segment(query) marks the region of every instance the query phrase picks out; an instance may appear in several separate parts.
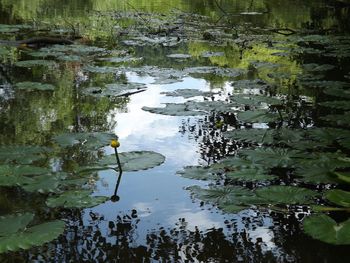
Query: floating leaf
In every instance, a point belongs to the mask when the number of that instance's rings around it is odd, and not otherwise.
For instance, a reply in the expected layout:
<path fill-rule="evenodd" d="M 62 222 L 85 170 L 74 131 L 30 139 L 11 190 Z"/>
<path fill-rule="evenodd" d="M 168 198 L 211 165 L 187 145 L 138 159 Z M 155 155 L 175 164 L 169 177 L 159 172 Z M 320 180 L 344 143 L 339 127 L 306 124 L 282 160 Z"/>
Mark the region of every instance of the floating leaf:
<path fill-rule="evenodd" d="M 16 146 L 0 146 L 0 162 L 5 163 L 29 164 L 33 162 L 44 158 L 49 150 L 48 148 L 44 147 L 35 146 L 23 145 L 20 145 Z"/>
<path fill-rule="evenodd" d="M 330 108 L 337 109 L 346 110 L 350 110 L 350 104 L 348 100 L 344 100 L 340 101 L 332 101 L 320 102 L 319 105 Z"/>
<path fill-rule="evenodd" d="M 75 208 L 84 208 L 93 207 L 105 202 L 109 199 L 108 197 L 98 196 L 91 196 L 92 191 L 88 190 L 70 190 L 72 191 L 67 191 L 62 194 L 58 196 L 53 196 L 48 198 L 46 202 L 46 204 L 50 207 L 54 207 Z"/>
<path fill-rule="evenodd" d="M 347 220 L 338 224 L 331 218 L 324 214 L 320 214 L 322 215 L 317 215 L 311 216 L 305 219 L 303 223 L 304 231 L 313 238 L 320 240 L 324 242 L 336 245 L 350 245 L 350 219 Z"/>
<path fill-rule="evenodd" d="M 127 90 L 133 90 L 137 91 L 138 90 L 142 90 L 147 88 L 144 84 L 138 83 L 129 83 L 125 84 L 121 83 L 116 83 L 114 84 L 107 84 L 106 87 L 102 88 L 94 87 L 90 87 L 83 90 L 83 93 L 87 95 L 98 97 L 116 97 L 120 96 Z"/>
<path fill-rule="evenodd" d="M 192 116 L 205 115 L 205 112 L 191 109 L 189 105 L 185 104 L 167 103 L 166 102 L 165 107 L 149 107 L 145 106 L 141 108 L 145 111 L 147 111 L 153 113 L 165 115 L 176 116 Z"/>
<path fill-rule="evenodd" d="M 313 129 L 309 129 L 306 131 L 308 136 L 314 140 L 322 142 L 324 144 L 329 145 L 333 144 L 336 140 L 340 139 L 347 138 L 349 137 L 350 133 L 348 130 L 332 128 L 311 128 Z"/>
<path fill-rule="evenodd" d="M 209 168 L 210 167 L 192 166 L 187 166 L 183 168 L 183 170 L 177 172 L 177 174 L 179 174 L 183 177 L 192 179 L 203 180 L 213 180 L 220 179 L 220 177 L 217 173 L 219 172 L 217 170 Z"/>
<path fill-rule="evenodd" d="M 253 80 L 244 80 L 234 81 L 232 84 L 232 86 L 236 89 L 265 89 L 269 87 L 269 84 L 264 81 L 260 79 L 255 79 Z"/>
<path fill-rule="evenodd" d="M 271 186 L 257 189 L 256 192 L 257 196 L 261 197 L 271 204 L 305 204 L 310 203 L 312 197 L 313 197 L 317 194 L 313 191 L 305 188 L 290 186 L 286 186 L 274 185 L 276 186 Z"/>
<path fill-rule="evenodd" d="M 319 162 L 318 164 L 308 165 L 306 166 L 302 165 L 296 169 L 295 173 L 296 175 L 301 177 L 304 182 L 317 184 L 322 183 L 338 183 L 338 180 L 332 176 L 331 175 L 335 168 L 333 166 Z"/>
<path fill-rule="evenodd" d="M 130 152 L 118 153 L 120 160 L 123 172 L 129 171 L 133 171 L 144 170 L 149 169 L 162 164 L 165 160 L 164 156 L 158 153 L 151 151 L 134 151 Z M 114 168 L 112 169 L 117 169 L 117 164 L 116 157 L 113 153 L 112 155 L 108 155 L 103 157 L 99 162 L 90 167 L 82 167 L 81 169 L 82 171 L 87 170 L 104 170 Z"/>
<path fill-rule="evenodd" d="M 264 123 L 273 122 L 279 120 L 280 120 L 280 116 L 277 114 L 272 113 L 267 110 L 257 110 L 253 111 L 247 110 L 249 111 L 239 112 L 237 116 L 239 120 L 246 122 L 260 123 Z"/>
<path fill-rule="evenodd" d="M 16 83 L 15 87 L 18 89 L 25 90 L 54 90 L 55 88 L 54 86 L 50 84 L 46 84 L 38 82 L 18 82 L 20 83 Z"/>
<path fill-rule="evenodd" d="M 110 67 L 104 66 L 106 67 L 100 66 L 96 66 L 88 65 L 83 68 L 84 70 L 85 71 L 95 73 L 114 73 L 118 72 L 118 68 L 116 67 Z"/>
<path fill-rule="evenodd" d="M 8 215 L 4 216 L 0 216 L 0 238 L 6 236 L 13 234 L 19 231 L 24 229 L 33 219 L 34 218 L 34 214 L 30 213 L 23 213 L 25 214 Z"/>
<path fill-rule="evenodd" d="M 23 231 L 15 233 L 11 235 L 0 237 L 0 253 L 11 251 L 16 251 L 22 249 L 28 249 L 34 246 L 39 246 L 47 242 L 49 242 L 56 238 L 63 233 L 65 225 L 64 221 L 58 220 L 44 223 L 28 228 Z"/>
<path fill-rule="evenodd" d="M 250 160 L 245 159 L 237 157 L 238 156 L 231 156 L 222 160 L 218 163 L 212 164 L 211 167 L 213 169 L 222 169 L 228 171 L 232 170 L 236 170 L 238 168 L 251 168 L 255 166 L 255 164 Z"/>
<path fill-rule="evenodd" d="M 350 192 L 341 190 L 339 189 L 331 189 L 333 190 L 328 190 L 325 194 L 325 196 L 328 200 L 337 205 L 344 207 L 350 208 Z"/>
<path fill-rule="evenodd" d="M 209 74 L 213 74 L 217 76 L 226 77 L 233 77 L 231 78 L 237 77 L 243 74 L 245 72 L 240 69 L 227 68 L 213 67 L 207 66 L 203 66 L 201 67 L 197 67 L 185 68 L 184 71 L 185 72 L 188 74 L 198 75 Z"/>
<path fill-rule="evenodd" d="M 231 139 L 240 140 L 248 142 L 261 143 L 272 144 L 274 140 L 273 139 L 273 130 L 265 129 L 243 129 L 239 130 L 235 130 L 227 132 L 224 133 L 224 136 Z"/>
<path fill-rule="evenodd" d="M 167 57 L 177 59 L 186 59 L 191 58 L 191 55 L 189 54 L 169 54 L 171 55 L 167 55 Z"/>
<path fill-rule="evenodd" d="M 264 165 L 264 167 L 270 167 L 268 168 L 279 167 L 293 167 L 295 164 L 295 160 L 298 156 L 296 151 L 280 148 L 258 148 L 256 149 L 248 149 L 240 151 L 240 155 L 241 154 L 245 156 L 253 162 L 256 163 Z"/>
<path fill-rule="evenodd" d="M 264 103 L 272 105 L 280 104 L 282 103 L 280 99 L 272 97 L 258 95 L 238 94 L 234 94 L 229 97 L 235 102 L 244 105 L 254 106 L 258 106 Z"/>
<path fill-rule="evenodd" d="M 176 97 L 181 96 L 179 97 L 189 98 L 197 96 L 211 97 L 212 96 L 217 93 L 211 92 L 205 92 L 195 89 L 180 89 L 170 92 L 164 92 L 160 93 L 163 94 L 167 96 L 171 96 Z"/>
<path fill-rule="evenodd" d="M 333 175 L 338 179 L 342 181 L 350 184 L 350 172 L 333 172 Z"/>
<path fill-rule="evenodd" d="M 47 60 L 29 60 L 25 61 L 19 61 L 14 64 L 18 67 L 22 67 L 29 68 L 38 66 L 51 67 L 49 68 L 57 67 L 57 65 L 55 61 Z"/>
<path fill-rule="evenodd" d="M 250 169 L 244 169 L 236 171 L 233 171 L 225 173 L 225 177 L 228 179 L 247 182 L 266 181 L 269 181 L 273 180 L 277 178 L 276 176 L 270 175 L 264 170 L 256 168 L 252 168 Z"/>
<path fill-rule="evenodd" d="M 44 175 L 36 176 L 25 182 L 21 184 L 21 187 L 26 191 L 31 192 L 48 193 L 53 192 L 58 192 L 59 190 L 59 184 L 60 186 L 62 180 L 66 178 L 66 174 L 64 173 L 57 173 L 55 174 L 48 174 Z"/>
<path fill-rule="evenodd" d="M 334 96 L 335 97 L 339 97 L 345 99 L 345 98 L 350 99 L 350 89 L 345 89 L 341 87 L 334 87 L 330 86 L 330 87 L 324 89 L 323 92 L 328 95 Z"/>
<path fill-rule="evenodd" d="M 54 137 L 54 140 L 62 147 L 70 147 L 79 144 L 88 149 L 92 149 L 93 150 L 108 145 L 112 139 L 115 139 L 116 135 L 110 133 L 96 132 L 88 132 L 86 133 L 64 133 L 60 135 Z"/>
<path fill-rule="evenodd" d="M 345 126 L 350 127 L 350 112 L 346 112 L 343 114 L 332 114 L 321 117 L 321 119 L 326 121 L 332 123 L 336 124 L 340 126 Z"/>
<path fill-rule="evenodd" d="M 334 65 L 326 64 L 320 64 L 312 63 L 310 64 L 303 64 L 302 66 L 305 71 L 312 72 L 323 72 L 332 70 L 336 67 Z"/>

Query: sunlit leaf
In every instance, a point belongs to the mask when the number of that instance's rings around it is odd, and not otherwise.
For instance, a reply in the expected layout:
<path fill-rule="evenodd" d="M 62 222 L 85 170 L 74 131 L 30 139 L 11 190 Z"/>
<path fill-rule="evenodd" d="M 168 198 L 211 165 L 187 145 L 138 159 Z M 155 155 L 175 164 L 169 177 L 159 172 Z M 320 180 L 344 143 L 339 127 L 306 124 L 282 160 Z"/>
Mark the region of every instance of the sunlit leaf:
<path fill-rule="evenodd" d="M 338 223 L 328 216 L 324 214 L 317 215 L 311 216 L 305 219 L 303 223 L 304 231 L 313 238 L 328 243 L 336 245 L 350 245 L 350 219 L 347 220 L 338 224 Z"/>
<path fill-rule="evenodd" d="M 100 196 L 91 196 L 92 191 L 88 190 L 70 190 L 72 191 L 67 191 L 62 194 L 58 196 L 53 196 L 48 198 L 46 202 L 46 204 L 50 207 L 54 207 L 75 208 L 84 208 L 93 207 L 105 202 L 109 199 L 108 197 Z"/>

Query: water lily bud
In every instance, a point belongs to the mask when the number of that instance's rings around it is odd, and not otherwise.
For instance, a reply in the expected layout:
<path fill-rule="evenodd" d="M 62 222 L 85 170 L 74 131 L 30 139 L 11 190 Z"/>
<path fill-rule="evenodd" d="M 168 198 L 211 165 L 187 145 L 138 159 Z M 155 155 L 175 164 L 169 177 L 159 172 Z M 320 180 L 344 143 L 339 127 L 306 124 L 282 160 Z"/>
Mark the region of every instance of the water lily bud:
<path fill-rule="evenodd" d="M 110 146 L 114 148 L 118 148 L 120 145 L 119 141 L 115 139 L 111 140 Z"/>

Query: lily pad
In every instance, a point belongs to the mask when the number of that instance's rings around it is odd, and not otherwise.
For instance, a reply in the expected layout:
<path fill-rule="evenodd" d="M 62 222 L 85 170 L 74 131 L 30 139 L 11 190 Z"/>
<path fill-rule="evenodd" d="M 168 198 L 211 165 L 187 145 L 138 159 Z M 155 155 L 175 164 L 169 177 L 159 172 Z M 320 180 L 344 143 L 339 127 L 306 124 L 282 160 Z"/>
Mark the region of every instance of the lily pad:
<path fill-rule="evenodd" d="M 251 168 L 249 169 L 244 169 L 236 171 L 233 171 L 225 173 L 225 177 L 228 179 L 239 181 L 248 182 L 267 181 L 269 181 L 277 179 L 277 177 L 273 175 L 267 174 L 266 170 L 255 168 Z"/>
<path fill-rule="evenodd" d="M 186 59 L 191 58 L 191 55 L 189 54 L 169 54 L 171 55 L 167 55 L 167 57 L 177 59 Z"/>
<path fill-rule="evenodd" d="M 336 124 L 340 126 L 343 126 L 350 127 L 350 113 L 349 111 L 342 114 L 332 114 L 321 117 L 322 120 Z"/>
<path fill-rule="evenodd" d="M 66 174 L 64 173 L 58 173 L 54 174 L 49 174 L 36 176 L 25 182 L 21 184 L 21 186 L 25 191 L 29 192 L 48 193 L 52 193 L 59 192 L 59 186 L 64 179 L 66 178 Z"/>
<path fill-rule="evenodd" d="M 96 132 L 89 132 L 85 133 L 64 133 L 55 137 L 54 138 L 54 139 L 60 146 L 65 148 L 67 147 L 71 147 L 78 144 L 88 149 L 92 149 L 92 150 L 100 148 L 109 144 L 111 140 L 116 138 L 116 135 L 110 133 Z"/>
<path fill-rule="evenodd" d="M 21 249 L 28 249 L 34 246 L 39 246 L 56 238 L 63 233 L 65 225 L 64 221 L 58 220 L 47 222 L 27 228 L 27 226 L 32 219 L 33 219 L 34 215 L 30 213 L 24 213 L 26 214 L 8 215 L 4 217 L 0 217 L 0 225 L 6 224 L 6 227 L 1 227 L 0 236 L 0 253 L 11 251 L 17 251 Z"/>
<path fill-rule="evenodd" d="M 25 90 L 54 90 L 55 88 L 56 87 L 51 84 L 46 84 L 38 82 L 18 82 L 20 83 L 16 83 L 15 87 L 18 89 Z"/>
<path fill-rule="evenodd" d="M 231 139 L 240 140 L 248 142 L 258 143 L 271 144 L 274 142 L 273 135 L 273 130 L 265 129 L 243 129 L 239 130 L 235 130 L 227 132 L 224 133 L 224 136 Z"/>
<path fill-rule="evenodd" d="M 119 153 L 120 162 L 122 167 L 123 172 L 130 171 L 146 170 L 160 165 L 165 161 L 165 157 L 158 153 L 151 151 L 133 151 L 131 152 L 127 152 Z M 81 169 L 82 171 L 87 170 L 104 170 L 113 168 L 114 169 L 118 169 L 117 164 L 116 157 L 113 153 L 112 155 L 108 155 L 103 157 L 98 163 L 94 164 L 90 167 L 82 167 Z"/>
<path fill-rule="evenodd" d="M 336 100 L 337 101 L 331 101 L 321 102 L 318 104 L 324 107 L 336 109 L 346 110 L 350 110 L 350 104 L 348 100 L 344 100 L 340 101 Z"/>
<path fill-rule="evenodd" d="M 19 145 L 17 146 L 0 146 L 0 162 L 5 163 L 29 164 L 33 162 L 41 159 L 46 158 L 47 153 L 50 149 L 46 147 L 35 146 L 23 145 Z"/>
<path fill-rule="evenodd" d="M 25 61 L 19 61 L 14 64 L 18 67 L 32 68 L 30 67 L 33 67 L 42 66 L 51 68 L 56 67 L 58 66 L 56 62 L 51 60 L 27 60 Z"/>
<path fill-rule="evenodd" d="M 311 199 L 317 194 L 313 191 L 305 188 L 290 186 L 283 186 L 278 185 L 274 186 L 271 186 L 258 189 L 256 191 L 256 195 L 268 201 L 266 203 L 275 204 L 306 204 L 311 202 Z"/>
<path fill-rule="evenodd" d="M 350 208 L 350 192 L 341 190 L 339 189 L 333 189 L 331 190 L 330 190 L 325 193 L 325 197 L 330 201 L 335 204 L 340 206 Z"/>
<path fill-rule="evenodd" d="M 99 66 L 88 65 L 83 68 L 84 70 L 85 71 L 93 73 L 106 73 L 104 74 L 110 73 L 114 73 L 118 72 L 118 68 L 114 67 L 100 66 Z"/>
<path fill-rule="evenodd" d="M 158 114 L 174 116 L 193 116 L 204 115 L 207 113 L 205 112 L 191 109 L 191 107 L 187 104 L 165 103 L 165 107 L 148 107 L 146 106 L 142 107 L 142 110 Z"/>
<path fill-rule="evenodd" d="M 126 83 L 128 84 L 120 83 L 117 83 L 113 84 L 107 84 L 105 88 L 94 87 L 90 87 L 83 90 L 84 94 L 96 97 L 116 97 L 120 96 L 126 91 L 135 90 L 133 91 L 143 90 L 147 88 L 144 84 L 138 83 Z"/>
<path fill-rule="evenodd" d="M 311 216 L 305 219 L 303 223 L 305 233 L 309 235 L 313 238 L 330 244 L 339 245 L 350 245 L 350 219 L 340 223 L 338 223 L 328 216 L 324 214 L 317 215 Z"/>
<path fill-rule="evenodd" d="M 108 197 L 100 196 L 91 196 L 92 191 L 88 190 L 70 190 L 72 191 L 67 191 L 60 195 L 56 197 L 56 196 L 49 197 L 46 202 L 46 204 L 50 207 L 54 207 L 75 208 L 86 208 L 93 207 L 105 202 L 109 199 Z"/>
<path fill-rule="evenodd" d="M 179 89 L 171 92 L 164 92 L 160 93 L 163 94 L 167 96 L 180 97 L 189 98 L 197 96 L 211 97 L 217 93 L 211 92 L 205 92 L 195 89 Z"/>
<path fill-rule="evenodd" d="M 218 170 L 212 169 L 208 167 L 194 166 L 187 166 L 183 168 L 183 170 L 177 172 L 177 174 L 181 175 L 183 177 L 192 179 L 203 180 L 213 180 L 220 179 L 220 176 L 216 173 L 218 173 Z"/>
<path fill-rule="evenodd" d="M 328 95 L 345 99 L 345 98 L 350 99 L 350 89 L 345 89 L 341 87 L 334 87 L 330 86 L 330 87 L 324 89 L 323 92 Z"/>
<path fill-rule="evenodd" d="M 238 119 L 245 122 L 260 123 L 265 123 L 272 122 L 280 120 L 280 116 L 278 114 L 272 113 L 267 110 L 257 110 L 253 111 L 249 110 L 248 111 L 240 112 L 237 115 Z"/>
<path fill-rule="evenodd" d="M 263 104 L 264 103 L 271 105 L 279 105 L 282 103 L 280 99 L 278 98 L 271 97 L 258 95 L 238 94 L 235 94 L 230 96 L 231 100 L 239 104 L 253 106 L 258 106 Z"/>
<path fill-rule="evenodd" d="M 272 168 L 275 167 L 293 167 L 295 164 L 295 158 L 298 158 L 297 152 L 293 150 L 290 150 L 282 148 L 258 148 L 256 149 L 248 149 L 240 151 L 240 154 L 245 156 L 253 162 L 259 164 L 264 165 L 262 166 Z"/>
<path fill-rule="evenodd" d="M 306 165 L 302 165 L 296 169 L 295 174 L 298 176 L 300 176 L 302 181 L 309 183 L 319 184 L 320 183 L 329 183 L 334 184 L 339 182 L 335 177 L 331 176 L 336 167 L 320 162 L 318 164 L 310 165 L 304 166 Z"/>

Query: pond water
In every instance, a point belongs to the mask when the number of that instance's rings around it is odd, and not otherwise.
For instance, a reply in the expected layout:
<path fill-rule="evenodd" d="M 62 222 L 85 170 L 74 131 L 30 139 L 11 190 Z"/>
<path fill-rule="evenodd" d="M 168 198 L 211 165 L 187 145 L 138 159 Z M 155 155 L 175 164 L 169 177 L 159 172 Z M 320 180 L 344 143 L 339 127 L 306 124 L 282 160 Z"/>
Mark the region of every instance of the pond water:
<path fill-rule="evenodd" d="M 0 262 L 344 262 L 350 243 L 349 220 L 349 132 L 350 26 L 348 1 L 208 1 L 110 1 L 0 0 L 0 227 Z M 117 192 L 119 201 L 111 202 L 118 179 L 118 171 L 100 167 L 98 161 L 104 155 L 114 154 L 114 149 L 108 145 L 111 137 L 94 138 L 99 132 L 116 134 L 121 145 L 117 152 L 150 151 L 161 154 L 165 159 L 143 167 L 144 159 L 127 159 L 132 169 L 125 167 Z M 48 200 L 77 188 L 76 196 L 83 188 L 94 196 L 106 197 L 94 205 L 66 207 L 73 197 L 56 206 Z M 304 220 L 320 211 L 339 224 L 319 230 L 319 239 L 312 234 Z M 31 227 L 61 219 L 66 227 L 55 234 L 47 231 L 52 238 L 25 229 L 27 223 Z M 240 162 L 205 171 L 183 172 L 186 166 L 206 166 L 224 162 L 230 156 L 240 157 Z M 7 232 L 4 226 L 11 214 L 18 218 L 33 213 L 32 220 Z M 75 42 L 71 45 L 46 43 L 48 39 L 69 39 Z M 246 170 L 250 179 L 229 177 L 230 172 Z M 328 192 L 334 189 L 341 191 L 341 202 Z M 34 167 L 46 168 L 45 172 L 22 171 Z M 273 192 L 271 186 L 286 186 L 285 190 Z M 33 37 L 40 37 L 34 44 L 22 42 Z M 26 146 L 46 147 L 42 152 Z M 90 132 L 96 132 L 92 137 L 83 137 Z M 294 194 L 294 188 L 304 192 Z M 82 137 L 68 137 L 75 133 Z M 291 190 L 289 196 L 282 193 Z"/>

